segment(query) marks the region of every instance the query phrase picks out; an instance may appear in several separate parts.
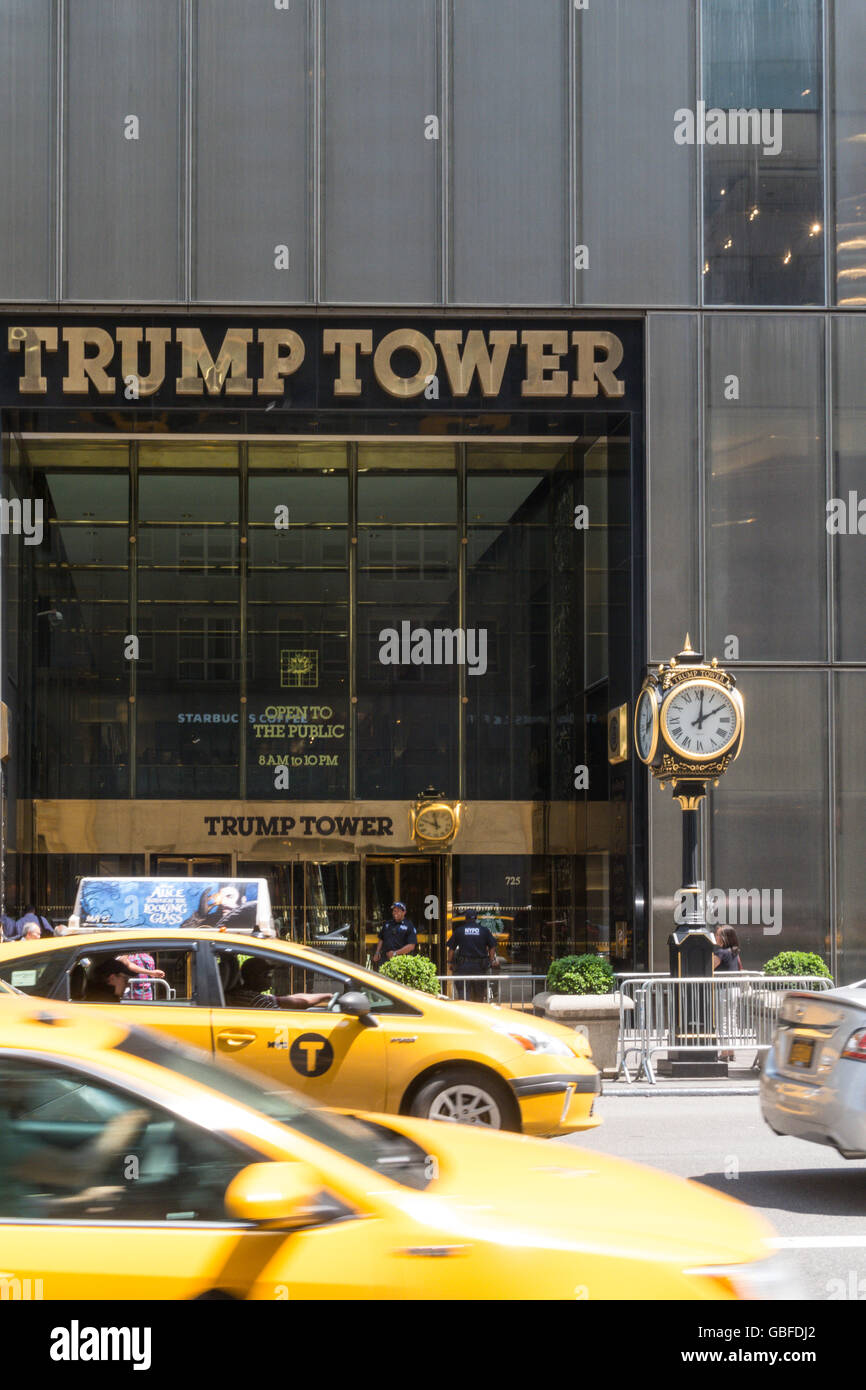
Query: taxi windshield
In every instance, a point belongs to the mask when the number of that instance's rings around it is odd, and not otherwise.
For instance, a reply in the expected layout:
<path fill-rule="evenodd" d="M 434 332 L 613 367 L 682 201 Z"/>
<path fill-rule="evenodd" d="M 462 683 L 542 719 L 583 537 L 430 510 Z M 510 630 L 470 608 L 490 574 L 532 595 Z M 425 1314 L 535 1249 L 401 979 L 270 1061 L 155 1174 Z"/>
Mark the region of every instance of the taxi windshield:
<path fill-rule="evenodd" d="M 427 1151 L 404 1136 L 380 1123 L 338 1114 L 313 1106 L 289 1089 L 262 1083 L 258 1078 L 234 1069 L 225 1068 L 193 1050 L 176 1043 L 168 1045 L 143 1030 L 133 1028 L 115 1046 L 117 1050 L 164 1067 L 253 1110 L 296 1132 L 380 1173 L 405 1186 L 423 1190 L 429 1183 L 429 1165 Z"/>

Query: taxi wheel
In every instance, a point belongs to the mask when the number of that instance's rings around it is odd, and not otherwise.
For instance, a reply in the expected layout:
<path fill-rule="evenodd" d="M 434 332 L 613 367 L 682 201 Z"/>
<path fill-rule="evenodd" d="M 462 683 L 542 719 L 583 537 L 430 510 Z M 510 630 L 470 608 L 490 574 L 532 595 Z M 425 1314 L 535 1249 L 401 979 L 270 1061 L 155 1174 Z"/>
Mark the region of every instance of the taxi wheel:
<path fill-rule="evenodd" d="M 501 1083 L 485 1074 L 459 1070 L 451 1070 L 439 1074 L 423 1085 L 412 1100 L 410 1111 L 412 1116 L 463 1124 L 474 1124 L 496 1129 L 517 1129 L 511 1097 Z"/>

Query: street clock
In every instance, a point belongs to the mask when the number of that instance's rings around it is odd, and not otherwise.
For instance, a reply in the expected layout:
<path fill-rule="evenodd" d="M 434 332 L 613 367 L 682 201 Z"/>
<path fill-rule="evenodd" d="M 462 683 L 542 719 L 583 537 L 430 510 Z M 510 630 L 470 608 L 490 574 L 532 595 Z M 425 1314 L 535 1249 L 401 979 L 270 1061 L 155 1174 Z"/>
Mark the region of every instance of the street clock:
<path fill-rule="evenodd" d="M 740 753 L 744 731 L 744 704 L 733 677 L 714 658 L 708 663 L 692 647 L 687 633 L 683 650 L 645 677 L 635 705 L 634 738 L 637 755 L 651 770 L 662 789 L 668 781 L 682 812 L 682 885 L 678 899 L 693 904 L 668 939 L 671 981 L 688 977 L 712 979 L 714 937 L 705 920 L 700 863 L 699 811 L 710 779 L 716 783 Z M 660 1067 L 670 1076 L 706 1076 L 727 1075 L 727 1063 L 719 1058 L 716 1042 L 718 1034 L 713 991 L 692 997 L 676 992 L 673 999 L 674 1046 Z"/>
<path fill-rule="evenodd" d="M 707 664 L 692 648 L 687 634 L 684 650 L 646 677 L 636 703 L 634 729 L 635 745 L 638 756 L 661 783 L 670 780 L 675 790 L 677 781 L 705 781 L 719 778 L 739 755 L 744 735 L 744 706 L 733 676 L 719 665 L 716 658 Z"/>

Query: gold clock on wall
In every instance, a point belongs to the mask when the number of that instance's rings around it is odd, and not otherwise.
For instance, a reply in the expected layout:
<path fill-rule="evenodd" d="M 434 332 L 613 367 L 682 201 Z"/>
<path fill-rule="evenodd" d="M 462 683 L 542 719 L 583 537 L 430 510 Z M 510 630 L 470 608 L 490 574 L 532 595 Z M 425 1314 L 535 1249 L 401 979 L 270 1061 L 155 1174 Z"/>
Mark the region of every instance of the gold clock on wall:
<path fill-rule="evenodd" d="M 444 846 L 450 844 L 459 829 L 460 803 L 450 803 L 442 799 L 419 799 L 410 812 L 410 828 L 413 839 L 418 843 L 428 847 Z"/>

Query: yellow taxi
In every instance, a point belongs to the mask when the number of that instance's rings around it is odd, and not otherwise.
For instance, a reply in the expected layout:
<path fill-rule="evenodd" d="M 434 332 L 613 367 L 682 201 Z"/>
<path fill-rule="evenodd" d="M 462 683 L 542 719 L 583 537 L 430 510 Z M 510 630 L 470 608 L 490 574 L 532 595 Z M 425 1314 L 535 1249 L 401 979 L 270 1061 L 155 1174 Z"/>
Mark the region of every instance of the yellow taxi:
<path fill-rule="evenodd" d="M 769 1250 L 770 1228 L 744 1205 L 685 1181 L 607 1157 L 533 1139 L 392 1116 L 354 1116 L 322 1110 L 238 1066 L 218 1065 L 197 1050 L 166 1042 L 150 1030 L 126 1027 L 129 1015 L 3 994 L 0 1000 L 0 1284 L 5 1299 L 464 1299 L 735 1299 L 794 1295 L 787 1269 Z"/>
<path fill-rule="evenodd" d="M 212 930 L 112 930 L 6 945 L 0 950 L 0 979 L 30 995 L 89 1004 L 127 1024 L 144 1024 L 221 1057 L 237 1057 L 272 1080 L 297 1088 L 322 1104 L 473 1124 L 543 1136 L 570 1134 L 600 1124 L 592 1109 L 602 1083 L 585 1038 L 566 1027 L 508 1009 L 429 996 L 360 967 L 298 944 Z M 132 970 L 148 957 L 159 976 L 105 974 L 112 961 Z"/>

